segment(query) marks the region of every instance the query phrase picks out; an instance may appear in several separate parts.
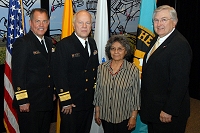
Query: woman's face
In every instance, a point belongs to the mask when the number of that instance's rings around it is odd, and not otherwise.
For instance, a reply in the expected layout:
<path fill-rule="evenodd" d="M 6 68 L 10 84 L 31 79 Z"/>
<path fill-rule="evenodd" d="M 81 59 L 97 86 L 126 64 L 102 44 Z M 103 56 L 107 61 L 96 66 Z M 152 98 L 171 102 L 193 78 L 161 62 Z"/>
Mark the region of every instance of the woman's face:
<path fill-rule="evenodd" d="M 123 60 L 125 56 L 127 53 L 128 52 L 124 49 L 126 48 L 124 47 L 118 42 L 114 42 L 111 47 L 110 50 L 111 56 L 114 61 L 118 61 Z"/>

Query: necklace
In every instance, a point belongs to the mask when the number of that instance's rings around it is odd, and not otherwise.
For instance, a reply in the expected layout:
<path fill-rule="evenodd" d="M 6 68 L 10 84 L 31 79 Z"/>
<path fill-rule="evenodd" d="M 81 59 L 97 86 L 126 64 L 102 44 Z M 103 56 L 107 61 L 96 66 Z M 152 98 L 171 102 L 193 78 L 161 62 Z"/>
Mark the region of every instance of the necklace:
<path fill-rule="evenodd" d="M 112 73 L 112 71 L 110 69 L 109 71 L 112 76 L 117 75 L 120 70 L 122 66 L 123 62 L 122 63 L 117 71 L 118 72 Z M 112 70 L 113 70 L 111 66 L 112 65 L 112 61 L 111 60 L 110 67 Z"/>

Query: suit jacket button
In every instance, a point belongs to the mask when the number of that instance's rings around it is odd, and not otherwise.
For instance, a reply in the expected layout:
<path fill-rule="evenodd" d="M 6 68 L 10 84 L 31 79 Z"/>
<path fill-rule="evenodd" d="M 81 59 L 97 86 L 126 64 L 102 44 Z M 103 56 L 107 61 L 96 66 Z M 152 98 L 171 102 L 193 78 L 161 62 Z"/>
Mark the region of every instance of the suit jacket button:
<path fill-rule="evenodd" d="M 86 79 L 86 82 L 88 82 L 88 79 Z"/>
<path fill-rule="evenodd" d="M 87 91 L 87 88 L 85 88 L 85 91 Z"/>
<path fill-rule="evenodd" d="M 48 75 L 48 78 L 50 78 L 50 75 Z"/>
<path fill-rule="evenodd" d="M 87 72 L 87 70 L 83 70 L 86 72 Z"/>

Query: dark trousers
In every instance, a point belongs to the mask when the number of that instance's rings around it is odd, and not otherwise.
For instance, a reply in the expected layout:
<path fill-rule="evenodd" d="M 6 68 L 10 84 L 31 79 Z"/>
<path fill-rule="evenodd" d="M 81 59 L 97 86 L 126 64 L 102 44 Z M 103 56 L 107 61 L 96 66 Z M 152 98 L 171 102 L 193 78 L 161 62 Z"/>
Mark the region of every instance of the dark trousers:
<path fill-rule="evenodd" d="M 44 111 L 39 112 L 37 111 L 23 112 L 19 112 L 18 110 L 18 117 L 20 133 L 49 133 L 51 121 L 52 116 L 52 112 L 51 111 L 47 112 L 42 112 Z"/>
<path fill-rule="evenodd" d="M 90 132 L 93 116 L 93 114 L 94 108 L 92 108 L 88 110 L 78 111 L 72 111 L 72 114 L 67 114 L 67 115 L 62 113 L 62 112 L 60 113 L 61 117 L 60 133 L 88 133 Z"/>
<path fill-rule="evenodd" d="M 187 119 L 183 120 L 173 120 L 172 118 L 172 122 L 168 123 L 153 123 L 149 122 L 147 123 L 148 127 L 148 133 L 185 133 L 186 123 L 187 123 Z"/>
<path fill-rule="evenodd" d="M 104 133 L 131 133 L 132 130 L 128 130 L 127 124 L 128 126 L 128 120 L 124 120 L 123 122 L 115 124 L 113 123 L 108 122 L 104 120 L 101 120 L 104 131 Z"/>

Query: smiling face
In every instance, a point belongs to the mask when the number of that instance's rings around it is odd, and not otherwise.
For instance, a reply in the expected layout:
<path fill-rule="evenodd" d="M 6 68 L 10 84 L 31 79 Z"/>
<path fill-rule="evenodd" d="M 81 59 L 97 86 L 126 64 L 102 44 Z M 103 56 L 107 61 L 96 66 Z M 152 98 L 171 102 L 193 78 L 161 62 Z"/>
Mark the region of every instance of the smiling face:
<path fill-rule="evenodd" d="M 39 37 L 42 38 L 47 30 L 48 29 L 49 21 L 47 14 L 44 12 L 35 11 L 33 15 L 33 17 L 30 21 L 29 19 L 29 23 L 31 31 Z"/>
<path fill-rule="evenodd" d="M 73 23 L 73 24 L 75 31 L 75 32 L 77 35 L 78 36 L 81 38 L 86 39 L 88 36 L 91 30 L 91 26 L 92 24 L 91 20 L 91 16 L 88 12 L 83 10 L 83 11 L 78 12 L 75 17 L 76 17 Z"/>
<path fill-rule="evenodd" d="M 172 28 L 175 28 L 177 22 L 171 18 L 169 10 L 162 10 L 158 12 L 157 12 L 154 17 L 154 29 L 157 34 L 161 37 L 163 37 L 168 34 L 174 29 Z M 158 21 L 155 21 L 156 20 Z"/>
<path fill-rule="evenodd" d="M 125 56 L 127 53 L 128 52 L 124 49 L 126 48 L 124 47 L 118 42 L 114 42 L 111 47 L 110 50 L 111 56 L 114 61 L 119 61 L 123 60 Z"/>

